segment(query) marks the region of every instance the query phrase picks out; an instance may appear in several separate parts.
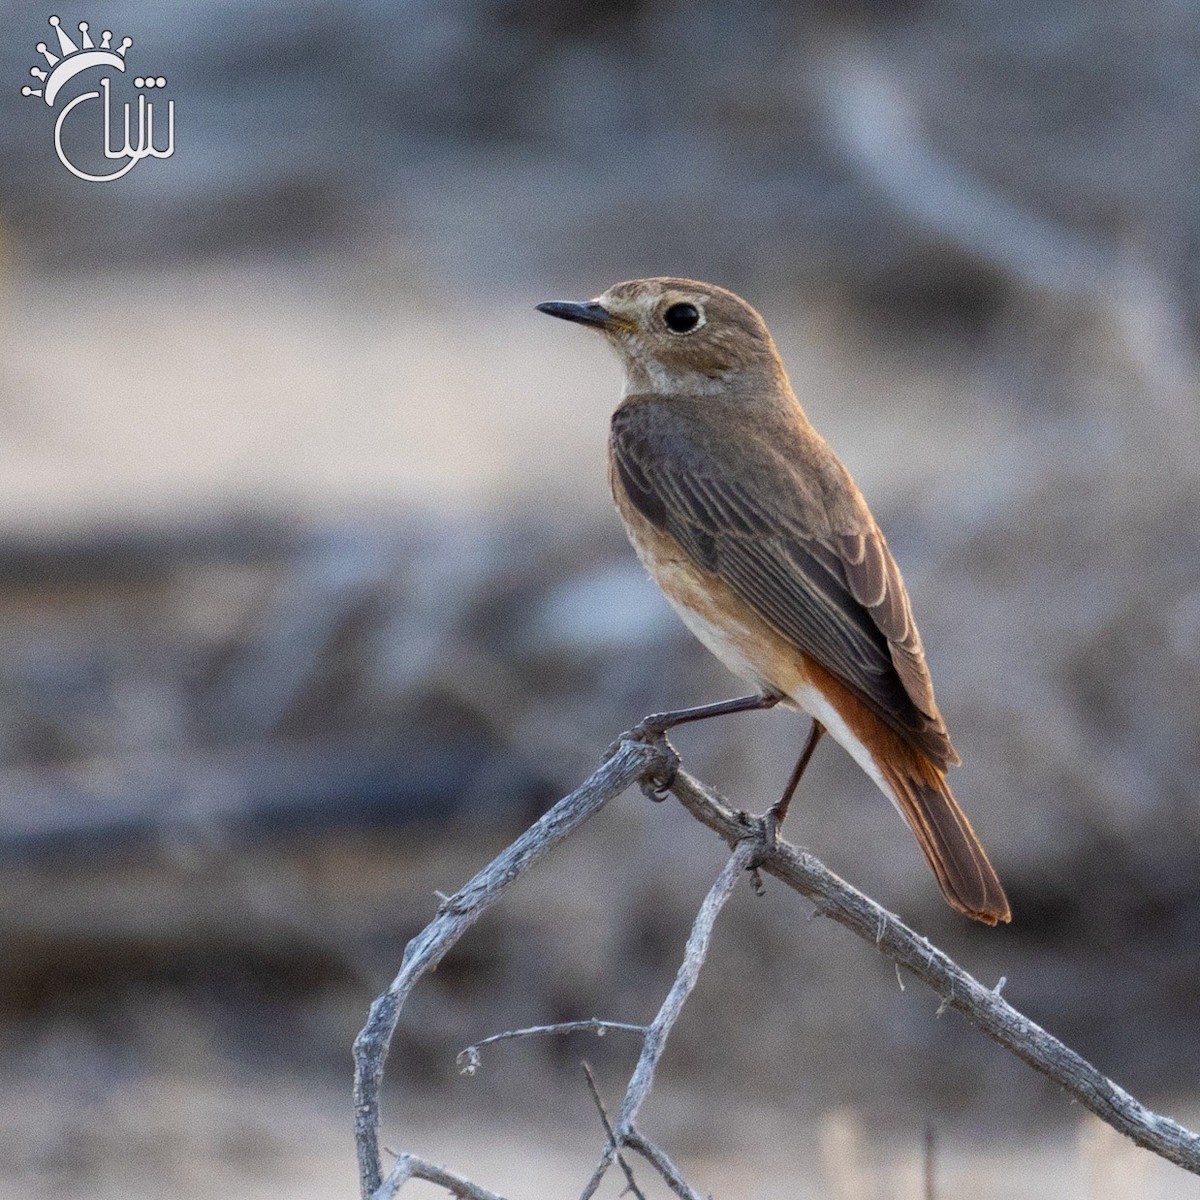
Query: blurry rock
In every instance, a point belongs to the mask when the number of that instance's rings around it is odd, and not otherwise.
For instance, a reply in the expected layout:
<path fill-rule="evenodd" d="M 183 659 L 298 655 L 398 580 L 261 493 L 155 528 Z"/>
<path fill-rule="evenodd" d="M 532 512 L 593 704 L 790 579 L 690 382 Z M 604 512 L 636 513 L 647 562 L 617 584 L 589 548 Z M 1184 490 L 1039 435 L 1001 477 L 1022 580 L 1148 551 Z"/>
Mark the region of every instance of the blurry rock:
<path fill-rule="evenodd" d="M 592 571 L 567 580 L 550 591 L 543 604 L 533 613 L 527 633 L 531 650 L 589 655 L 598 652 L 635 653 L 638 647 L 658 642 L 677 632 L 676 618 L 639 564 L 632 559 L 600 565 Z"/>

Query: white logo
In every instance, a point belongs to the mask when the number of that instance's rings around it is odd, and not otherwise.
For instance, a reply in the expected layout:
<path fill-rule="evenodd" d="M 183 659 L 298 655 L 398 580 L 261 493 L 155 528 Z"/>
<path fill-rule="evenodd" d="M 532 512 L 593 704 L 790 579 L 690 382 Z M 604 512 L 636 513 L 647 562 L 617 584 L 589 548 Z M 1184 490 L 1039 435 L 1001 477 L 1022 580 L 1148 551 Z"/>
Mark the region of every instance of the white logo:
<path fill-rule="evenodd" d="M 118 148 L 113 146 L 112 125 L 111 80 L 106 74 L 99 79 L 99 91 L 84 92 L 64 105 L 55 124 L 55 146 L 59 159 L 72 174 L 86 181 L 105 182 L 122 178 L 143 158 L 169 158 L 174 152 L 174 101 L 168 101 L 165 146 L 155 147 L 154 106 L 140 90 L 137 99 L 136 138 L 131 138 L 131 104 L 123 104 L 123 142 Z M 60 55 L 53 54 L 42 41 L 35 48 L 44 56 L 50 71 L 34 65 L 29 74 L 43 82 L 43 88 L 21 87 L 22 96 L 42 97 L 48 107 L 53 108 L 65 84 L 82 73 L 93 68 L 126 72 L 125 54 L 134 42 L 126 36 L 115 50 L 111 48 L 112 33 L 105 29 L 98 48 L 91 38 L 87 21 L 78 25 L 82 45 L 76 45 L 63 29 L 57 16 L 47 19 L 58 35 Z M 64 145 L 64 130 L 77 162 L 81 156 L 80 147 L 93 146 L 94 163 L 84 154 L 86 165 L 100 169 L 104 164 L 98 155 L 101 146 L 104 160 L 124 163 L 113 171 L 94 173 L 83 169 L 69 158 Z M 150 90 L 166 87 L 166 77 L 134 77 L 134 88 Z M 92 108 L 93 119 L 90 135 L 86 120 L 89 103 L 100 99 L 101 104 Z"/>

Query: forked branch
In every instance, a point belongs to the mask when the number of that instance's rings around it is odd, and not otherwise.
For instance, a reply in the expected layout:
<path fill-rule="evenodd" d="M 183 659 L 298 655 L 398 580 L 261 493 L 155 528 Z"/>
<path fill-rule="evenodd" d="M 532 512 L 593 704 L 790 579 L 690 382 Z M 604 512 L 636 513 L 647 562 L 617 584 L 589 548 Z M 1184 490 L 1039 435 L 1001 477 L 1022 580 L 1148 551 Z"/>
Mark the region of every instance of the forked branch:
<path fill-rule="evenodd" d="M 996 990 L 985 987 L 929 942 L 868 897 L 832 873 L 815 856 L 769 837 L 763 821 L 736 810 L 719 794 L 678 769 L 678 758 L 663 739 L 648 743 L 627 738 L 614 745 L 604 763 L 581 786 L 558 803 L 464 887 L 442 903 L 432 922 L 407 945 L 399 974 L 371 1007 L 369 1019 L 355 1043 L 355 1128 L 363 1200 L 390 1200 L 410 1178 L 427 1179 L 463 1200 L 501 1200 L 496 1194 L 405 1153 L 384 1181 L 379 1152 L 379 1096 L 387 1054 L 403 1005 L 414 986 L 518 877 L 604 805 L 635 782 L 658 793 L 665 786 L 693 816 L 720 835 L 734 850 L 698 913 L 676 981 L 654 1021 L 647 1027 L 602 1021 L 569 1023 L 575 1029 L 617 1028 L 644 1035 L 641 1053 L 597 1169 L 582 1195 L 590 1196 L 622 1147 L 645 1157 L 682 1200 L 697 1198 L 665 1153 L 639 1133 L 635 1120 L 650 1091 L 669 1031 L 698 979 L 717 916 L 739 878 L 752 864 L 811 900 L 819 912 L 845 926 L 939 993 L 943 1007 L 956 1009 L 981 1030 L 1059 1086 L 1108 1125 L 1145 1148 L 1195 1174 L 1200 1174 L 1200 1137 L 1173 1120 L 1151 1111 L 1070 1048 L 1012 1007 Z M 486 1039 L 570 1031 L 565 1027 L 540 1027 Z M 477 1062 L 478 1046 L 464 1052 L 468 1065 Z"/>

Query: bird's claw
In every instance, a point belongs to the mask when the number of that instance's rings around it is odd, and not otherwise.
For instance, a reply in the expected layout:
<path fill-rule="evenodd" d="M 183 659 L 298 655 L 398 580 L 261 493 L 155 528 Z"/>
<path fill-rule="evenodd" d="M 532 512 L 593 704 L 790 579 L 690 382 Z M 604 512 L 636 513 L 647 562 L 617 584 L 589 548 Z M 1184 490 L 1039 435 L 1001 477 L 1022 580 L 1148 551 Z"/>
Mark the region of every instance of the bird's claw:
<path fill-rule="evenodd" d="M 779 814 L 775 808 L 771 808 L 760 817 L 754 817 L 744 813 L 739 814 L 751 831 L 750 835 L 756 843 L 754 853 L 749 865 L 754 889 L 757 894 L 762 895 L 765 889 L 759 871 L 778 844 Z"/>
<path fill-rule="evenodd" d="M 644 795 L 656 803 L 666 800 L 680 768 L 681 762 L 680 756 L 665 735 L 665 728 L 656 722 L 657 715 L 651 715 L 625 733 L 607 749 L 605 758 L 610 758 L 617 753 L 623 743 L 633 741 L 653 747 L 659 751 L 664 761 L 653 766 L 638 782 Z"/>
<path fill-rule="evenodd" d="M 663 766 L 642 777 L 639 782 L 643 794 L 653 802 L 660 803 L 667 799 L 672 785 L 677 777 L 681 763 L 680 756 L 661 731 L 647 743 L 655 746 L 663 753 L 666 760 Z"/>

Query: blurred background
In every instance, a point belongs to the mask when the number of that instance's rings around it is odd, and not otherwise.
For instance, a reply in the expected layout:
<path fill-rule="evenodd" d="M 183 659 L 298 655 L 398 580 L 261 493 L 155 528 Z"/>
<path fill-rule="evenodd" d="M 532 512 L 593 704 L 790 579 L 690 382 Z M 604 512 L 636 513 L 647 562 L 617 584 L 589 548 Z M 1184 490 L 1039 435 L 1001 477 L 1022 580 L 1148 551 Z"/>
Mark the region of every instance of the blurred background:
<path fill-rule="evenodd" d="M 823 746 L 793 808 L 787 834 L 892 908 L 1148 1103 L 1200 1122 L 1200 689 L 1200 203 L 1200 24 L 1194 4 L 1090 0 L 820 0 L 311 2 L 118 0 L 79 11 L 6 0 L 0 19 L 0 721 L 0 1194 L 20 1198 L 354 1196 L 349 1048 L 369 1005 L 436 904 L 597 763 L 607 743 L 649 711 L 726 697 L 740 686 L 685 633 L 636 564 L 607 499 L 603 449 L 620 373 L 600 341 L 534 313 L 539 300 L 593 296 L 618 279 L 663 272 L 711 279 L 745 294 L 768 318 L 803 403 L 858 478 L 903 567 L 958 751 L 954 784 L 1010 890 L 1014 925 L 985 931 L 946 910 L 911 837 L 845 754 Z M 672 1040 L 646 1122 L 706 1194 L 869 1199 L 920 1197 L 923 1131 L 936 1130 L 939 1194 L 987 1197 L 1200 1197 L 1190 1177 L 1122 1145 L 1058 1093 L 841 930 L 772 883 L 761 900 L 743 887 L 723 915 L 705 976 Z M 635 1050 L 615 1036 L 495 1046 L 473 1079 L 456 1073 L 456 1051 L 502 1028 L 592 1016 L 644 1022 L 670 986 L 690 921 L 725 852 L 682 812 L 632 793 L 613 805 L 515 889 L 412 998 L 391 1056 L 384 1137 L 515 1197 L 577 1195 L 603 1142 L 578 1064 L 586 1055 L 615 1103 Z M 53 110 L 20 94 L 51 12 L 134 38 L 130 69 L 164 74 L 176 106 L 176 152 L 105 185 L 74 179 L 54 157 Z M 750 810 L 775 800 L 805 731 L 796 715 L 768 712 L 679 732 L 686 764 Z"/>

